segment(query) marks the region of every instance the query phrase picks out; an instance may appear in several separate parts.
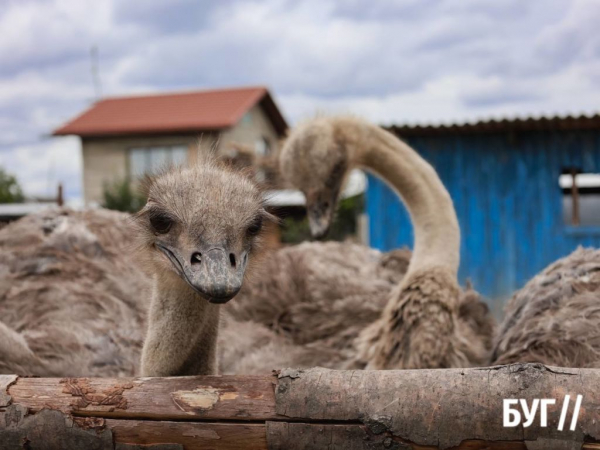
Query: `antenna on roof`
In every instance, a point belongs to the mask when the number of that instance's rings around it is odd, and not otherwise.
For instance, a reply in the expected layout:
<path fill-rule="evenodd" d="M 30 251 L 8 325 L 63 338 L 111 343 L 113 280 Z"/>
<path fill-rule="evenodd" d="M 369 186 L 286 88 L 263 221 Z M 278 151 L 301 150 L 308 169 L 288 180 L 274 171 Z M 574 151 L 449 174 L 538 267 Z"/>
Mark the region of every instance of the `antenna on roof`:
<path fill-rule="evenodd" d="M 99 67 L 98 48 L 96 45 L 92 45 L 90 53 L 91 59 L 91 66 L 92 78 L 94 86 L 95 96 L 95 100 L 99 100 L 102 96 L 101 84 L 99 72 Z"/>

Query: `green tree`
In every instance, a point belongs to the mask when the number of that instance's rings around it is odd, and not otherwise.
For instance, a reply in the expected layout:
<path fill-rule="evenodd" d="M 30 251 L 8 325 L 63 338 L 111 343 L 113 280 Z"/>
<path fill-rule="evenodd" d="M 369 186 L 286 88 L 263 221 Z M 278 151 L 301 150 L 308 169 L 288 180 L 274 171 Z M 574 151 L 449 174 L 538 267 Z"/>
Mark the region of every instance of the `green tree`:
<path fill-rule="evenodd" d="M 137 192 L 132 186 L 132 184 L 129 179 L 123 179 L 110 184 L 105 184 L 103 194 L 103 201 L 102 206 L 106 208 L 126 212 L 137 212 L 143 207 L 146 201 L 145 196 Z"/>
<path fill-rule="evenodd" d="M 24 195 L 22 189 L 19 184 L 15 176 L 7 173 L 4 169 L 0 168 L 0 203 L 19 203 L 24 201 Z"/>
<path fill-rule="evenodd" d="M 358 229 L 358 217 L 364 209 L 364 193 L 356 196 L 340 200 L 337 209 L 330 231 L 324 240 L 344 241 L 347 237 L 357 234 Z M 307 216 L 301 218 L 287 217 L 282 220 L 282 242 L 287 243 L 297 243 L 311 239 L 310 231 Z"/>

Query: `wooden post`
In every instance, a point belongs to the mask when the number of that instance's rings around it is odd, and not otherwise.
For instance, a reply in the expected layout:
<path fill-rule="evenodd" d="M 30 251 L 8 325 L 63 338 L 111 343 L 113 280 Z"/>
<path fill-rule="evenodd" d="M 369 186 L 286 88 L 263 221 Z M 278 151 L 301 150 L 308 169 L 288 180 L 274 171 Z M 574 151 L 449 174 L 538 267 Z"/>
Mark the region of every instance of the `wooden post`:
<path fill-rule="evenodd" d="M 91 378 L 53 379 L 0 376 L 0 450 L 29 448 L 33 449 L 150 450 L 251 449 L 291 450 L 324 448 L 330 450 L 365 449 L 493 449 L 497 450 L 526 449 L 600 449 L 600 369 L 565 369 L 532 364 L 468 369 L 383 371 L 334 371 L 323 369 L 298 370 L 286 369 L 274 375 L 106 379 Z M 552 399 L 556 402 L 547 408 L 547 424 L 543 427 L 539 407 L 529 427 L 503 425 L 503 399 L 523 399 L 531 409 L 535 399 Z M 566 395 L 570 395 L 563 430 L 558 430 Z M 578 418 L 573 422 L 575 400 L 579 394 L 583 396 Z M 523 414 L 521 406 L 513 406 L 515 410 Z"/>
<path fill-rule="evenodd" d="M 57 204 L 60 208 L 61 207 L 64 205 L 64 200 L 63 187 L 62 183 L 60 183 L 58 184 L 57 195 Z"/>
<path fill-rule="evenodd" d="M 572 226 L 580 226 L 580 215 L 579 192 L 577 184 L 577 169 L 573 168 L 570 171 L 572 179 L 571 195 L 572 201 Z"/>

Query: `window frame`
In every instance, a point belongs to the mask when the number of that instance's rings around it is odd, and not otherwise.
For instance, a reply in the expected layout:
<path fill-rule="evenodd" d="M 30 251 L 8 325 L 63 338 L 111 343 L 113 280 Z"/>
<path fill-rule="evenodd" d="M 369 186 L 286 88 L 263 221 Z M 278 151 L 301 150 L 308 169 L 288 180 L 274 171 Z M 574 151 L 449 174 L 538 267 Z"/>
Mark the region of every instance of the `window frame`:
<path fill-rule="evenodd" d="M 582 225 L 582 217 L 581 200 L 582 196 L 581 187 L 577 182 L 578 175 L 600 175 L 599 172 L 585 171 L 578 167 L 566 167 L 561 172 L 559 178 L 565 175 L 571 175 L 570 186 L 564 187 L 559 183 L 559 187 L 561 195 L 561 222 L 567 234 L 575 236 L 594 235 L 600 235 L 600 224 Z M 564 202 L 566 196 L 570 197 L 571 205 L 571 214 L 569 220 L 565 220 Z"/>
<path fill-rule="evenodd" d="M 272 154 L 272 149 L 271 142 L 266 136 L 262 135 L 259 138 L 255 139 L 254 146 L 254 152 L 257 156 L 262 157 L 266 157 Z M 260 144 L 261 150 L 258 149 Z"/>

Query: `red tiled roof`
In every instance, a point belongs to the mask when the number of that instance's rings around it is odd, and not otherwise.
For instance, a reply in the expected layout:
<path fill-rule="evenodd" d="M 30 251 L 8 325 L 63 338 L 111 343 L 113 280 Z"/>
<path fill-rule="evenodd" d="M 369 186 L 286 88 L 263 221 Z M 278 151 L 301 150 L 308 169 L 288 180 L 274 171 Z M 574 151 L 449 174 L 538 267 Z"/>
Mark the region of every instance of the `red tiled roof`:
<path fill-rule="evenodd" d="M 223 129 L 235 125 L 250 108 L 259 103 L 281 136 L 288 126 L 265 87 L 250 87 L 167 94 L 111 98 L 100 100 L 80 115 L 54 131 L 52 135 L 78 135 L 83 137 L 138 134 L 161 134 L 181 132 L 191 132 Z"/>

